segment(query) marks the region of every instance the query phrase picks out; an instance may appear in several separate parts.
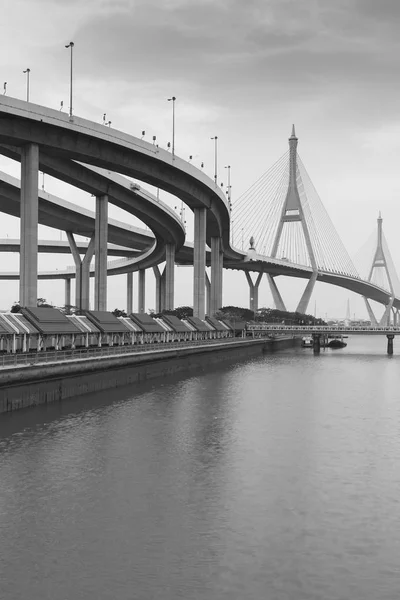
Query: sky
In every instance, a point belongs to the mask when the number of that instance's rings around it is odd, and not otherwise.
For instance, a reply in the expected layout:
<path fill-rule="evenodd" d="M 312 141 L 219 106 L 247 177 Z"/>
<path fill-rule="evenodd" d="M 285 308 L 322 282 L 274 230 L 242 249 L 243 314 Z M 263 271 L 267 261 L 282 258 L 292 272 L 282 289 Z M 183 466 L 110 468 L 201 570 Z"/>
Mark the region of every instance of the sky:
<path fill-rule="evenodd" d="M 339 235 L 352 258 L 360 254 L 376 228 L 376 219 L 381 211 L 385 236 L 395 264 L 400 268 L 400 252 L 397 229 L 400 218 L 398 160 L 400 149 L 400 87 L 399 38 L 400 4 L 397 0 L 164 0 L 1 0 L 0 43 L 0 93 L 6 81 L 7 96 L 26 98 L 26 67 L 30 68 L 30 99 L 37 104 L 69 110 L 69 50 L 64 46 L 74 41 L 74 114 L 101 123 L 105 114 L 112 127 L 126 132 L 150 140 L 154 134 L 163 148 L 172 137 L 172 110 L 168 97 L 176 96 L 175 153 L 201 167 L 212 178 L 214 173 L 214 136 L 218 136 L 218 178 L 226 187 L 227 165 L 231 166 L 232 203 L 237 199 L 286 152 L 293 122 L 299 139 L 298 152 Z M 319 316 L 345 316 L 349 300 L 352 315 L 367 317 L 362 299 L 344 290 L 317 283 L 308 311 Z M 223 304 L 248 305 L 249 293 L 244 273 L 225 272 Z M 94 208 L 93 197 L 45 176 L 45 190 L 88 208 Z M 177 268 L 175 305 L 192 305 L 192 268 Z M 306 282 L 279 277 L 278 283 L 288 308 L 294 310 Z M 108 309 L 126 307 L 125 276 L 109 278 Z M 61 282 L 39 282 L 39 295 L 58 305 L 64 302 L 64 288 Z M 18 283 L 0 281 L 0 308 L 6 308 L 18 299 Z M 0 237 L 19 237 L 19 219 L 3 216 L 0 221 Z M 39 258 L 39 268 L 59 268 L 73 263 L 69 256 L 44 256 Z M 18 269 L 18 254 L 1 254 L 1 271 Z M 259 306 L 273 305 L 266 281 L 260 283 Z M 0 156 L 0 169 L 19 177 L 19 165 Z M 154 308 L 154 279 L 150 271 L 147 277 L 147 309 Z M 66 239 L 63 233 L 40 226 L 38 235 L 43 239 Z M 180 202 L 161 191 L 161 198 L 180 211 Z M 189 240 L 194 229 L 190 209 L 185 212 Z M 111 206 L 110 217 L 133 220 L 129 216 Z"/>

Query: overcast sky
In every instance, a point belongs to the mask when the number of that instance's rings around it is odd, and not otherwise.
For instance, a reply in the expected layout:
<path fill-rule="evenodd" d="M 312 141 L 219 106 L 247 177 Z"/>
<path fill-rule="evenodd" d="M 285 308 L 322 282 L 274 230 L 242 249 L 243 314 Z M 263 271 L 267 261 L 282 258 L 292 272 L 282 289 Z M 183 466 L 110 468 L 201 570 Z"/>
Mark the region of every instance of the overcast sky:
<path fill-rule="evenodd" d="M 400 265 L 398 234 L 400 185 L 397 166 L 400 149 L 400 76 L 399 49 L 400 2 L 392 0 L 187 0 L 1 0 L 0 41 L 0 85 L 7 80 L 7 95 L 24 98 L 26 94 L 24 69 L 31 68 L 31 101 L 58 109 L 62 100 L 67 111 L 69 92 L 69 41 L 74 41 L 74 114 L 100 122 L 105 112 L 113 127 L 138 136 L 144 129 L 149 140 L 154 134 L 162 147 L 171 139 L 171 94 L 176 96 L 176 153 L 198 165 L 204 160 L 204 170 L 213 177 L 214 147 L 210 137 L 218 135 L 219 180 L 227 182 L 224 166 L 230 164 L 233 202 L 287 150 L 287 139 L 294 122 L 299 139 L 299 153 L 340 236 L 353 258 L 374 230 L 379 209 L 384 219 L 384 231 L 396 264 Z M 318 284 L 315 295 L 319 315 L 344 315 L 349 297 L 352 311 L 365 317 L 362 300 L 348 293 Z M 224 304 L 247 304 L 249 296 L 243 273 L 225 275 Z M 47 178 L 46 190 L 93 208 L 92 198 Z M 191 269 L 178 269 L 176 304 L 191 304 Z M 110 279 L 109 308 L 125 305 L 124 277 Z M 294 309 L 305 281 L 288 281 L 281 284 L 288 307 Z M 63 303 L 63 284 L 40 283 L 39 294 L 56 303 Z M 18 284 L 0 282 L 2 309 L 18 298 Z M 0 236 L 19 236 L 17 219 L 1 218 Z M 71 264 L 69 257 L 40 257 L 41 268 Z M 18 256 L 2 254 L 1 270 L 18 268 Z M 153 276 L 149 273 L 146 307 L 154 308 Z M 19 169 L 17 165 L 0 157 L 0 168 L 17 176 Z M 260 290 L 260 305 L 272 305 L 265 283 Z M 59 238 L 59 233 L 40 227 L 40 237 Z M 121 212 L 110 211 L 112 216 L 121 217 Z M 173 207 L 174 201 L 162 195 Z M 188 215 L 189 235 L 192 221 Z"/>

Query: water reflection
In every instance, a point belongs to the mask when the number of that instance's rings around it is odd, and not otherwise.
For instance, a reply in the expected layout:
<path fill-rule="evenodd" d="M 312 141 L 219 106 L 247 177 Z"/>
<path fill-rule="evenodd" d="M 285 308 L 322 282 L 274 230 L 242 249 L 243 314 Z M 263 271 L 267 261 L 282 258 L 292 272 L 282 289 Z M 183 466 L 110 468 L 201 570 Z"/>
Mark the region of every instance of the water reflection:
<path fill-rule="evenodd" d="M 345 351 L 322 353 L 318 358 L 308 351 L 288 351 L 237 364 L 214 368 L 193 376 L 173 377 L 89 396 L 66 403 L 8 415 L 0 418 L 0 596 L 11 600 L 25 598 L 140 599 L 144 598 L 249 599 L 394 599 L 400 592 L 400 546 L 398 539 L 400 484 L 398 469 L 400 456 L 399 355 L 388 361 L 381 339 L 365 340 L 351 339 Z"/>

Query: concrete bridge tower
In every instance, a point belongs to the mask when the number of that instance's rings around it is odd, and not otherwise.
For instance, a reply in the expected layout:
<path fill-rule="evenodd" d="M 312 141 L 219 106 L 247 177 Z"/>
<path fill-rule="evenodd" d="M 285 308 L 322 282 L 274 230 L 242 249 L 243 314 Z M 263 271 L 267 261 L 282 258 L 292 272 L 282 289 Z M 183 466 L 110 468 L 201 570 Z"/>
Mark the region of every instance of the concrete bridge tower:
<path fill-rule="evenodd" d="M 305 314 L 314 288 L 318 273 L 318 269 L 309 231 L 301 203 L 300 197 L 297 184 L 297 152 L 298 138 L 296 137 L 294 124 L 291 135 L 289 139 L 289 183 L 285 201 L 283 205 L 281 214 L 276 234 L 272 248 L 271 256 L 276 258 L 283 229 L 285 223 L 294 222 L 300 222 L 301 224 L 307 250 L 312 268 L 312 274 L 307 284 L 296 310 Z M 278 308 L 285 310 L 283 303 L 279 298 L 277 288 L 273 279 L 270 275 L 268 279 L 275 304 L 279 304 Z"/>

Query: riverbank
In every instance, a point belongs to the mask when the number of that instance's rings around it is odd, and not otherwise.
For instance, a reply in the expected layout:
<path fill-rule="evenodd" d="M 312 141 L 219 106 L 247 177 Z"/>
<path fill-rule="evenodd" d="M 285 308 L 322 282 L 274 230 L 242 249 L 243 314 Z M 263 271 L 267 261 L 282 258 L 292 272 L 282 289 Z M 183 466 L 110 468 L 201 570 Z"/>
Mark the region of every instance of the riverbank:
<path fill-rule="evenodd" d="M 88 358 L 58 362 L 8 368 L 3 369 L 0 373 L 0 413 L 8 412 L 47 403 L 59 402 L 83 394 L 130 385 L 143 380 L 195 369 L 201 369 L 212 363 L 230 360 L 240 360 L 265 352 L 272 352 L 295 345 L 299 341 L 291 337 L 283 337 L 273 339 L 223 340 L 219 344 L 181 347 L 177 348 L 170 347 L 160 350 L 128 354 L 118 354 L 104 357 Z"/>

